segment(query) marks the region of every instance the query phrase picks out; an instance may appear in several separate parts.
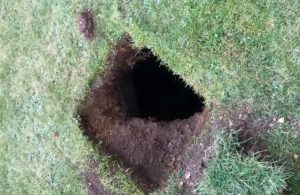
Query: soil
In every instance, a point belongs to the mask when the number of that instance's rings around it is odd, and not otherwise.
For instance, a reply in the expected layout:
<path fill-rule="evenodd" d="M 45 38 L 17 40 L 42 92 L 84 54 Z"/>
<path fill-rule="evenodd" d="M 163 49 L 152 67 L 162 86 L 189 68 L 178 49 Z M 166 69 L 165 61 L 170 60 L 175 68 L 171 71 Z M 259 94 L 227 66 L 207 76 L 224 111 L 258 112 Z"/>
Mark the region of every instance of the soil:
<path fill-rule="evenodd" d="M 201 179 L 202 178 L 207 165 L 206 166 L 207 161 L 212 155 L 214 151 L 213 150 L 213 145 L 214 141 L 212 136 L 208 134 L 207 135 L 202 137 L 203 138 L 199 138 L 197 142 L 192 145 L 185 156 L 181 166 L 181 170 L 183 173 L 182 177 L 179 180 L 177 184 L 178 188 L 178 192 L 179 191 L 183 194 L 189 195 L 193 194 L 197 194 L 195 191 L 195 189 Z"/>
<path fill-rule="evenodd" d="M 111 193 L 106 191 L 102 185 L 98 175 L 97 175 L 96 171 L 95 171 L 98 165 L 98 163 L 96 160 L 92 159 L 90 159 L 89 162 L 89 168 L 83 175 L 84 181 L 85 181 L 88 193 L 88 195 L 114 195 Z"/>
<path fill-rule="evenodd" d="M 80 33 L 87 39 L 93 39 L 95 34 L 95 25 L 92 13 L 88 10 L 86 10 L 78 14 L 77 21 L 77 27 Z"/>
<path fill-rule="evenodd" d="M 170 71 L 167 67 L 163 67 L 159 59 L 152 54 L 151 50 L 145 48 L 141 49 L 133 48 L 130 38 L 126 37 L 116 46 L 115 50 L 109 55 L 105 73 L 97 79 L 90 92 L 87 96 L 80 111 L 81 122 L 82 128 L 87 136 L 96 143 L 103 141 L 103 150 L 117 159 L 127 168 L 131 168 L 133 178 L 141 189 L 146 193 L 150 192 L 159 187 L 165 186 L 169 175 L 175 170 L 177 170 L 179 165 L 182 160 L 182 156 L 194 139 L 201 134 L 204 123 L 208 115 L 208 109 L 204 107 L 204 99 L 200 96 L 196 95 L 192 88 L 186 85 L 182 79 Z"/>

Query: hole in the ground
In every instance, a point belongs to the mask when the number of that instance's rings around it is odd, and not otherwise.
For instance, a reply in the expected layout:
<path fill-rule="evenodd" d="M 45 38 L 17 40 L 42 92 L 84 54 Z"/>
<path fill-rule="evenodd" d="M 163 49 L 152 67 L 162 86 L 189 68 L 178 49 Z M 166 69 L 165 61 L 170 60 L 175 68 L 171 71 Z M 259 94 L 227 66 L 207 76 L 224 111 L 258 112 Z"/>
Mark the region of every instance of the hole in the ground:
<path fill-rule="evenodd" d="M 183 119 L 188 118 L 197 112 L 202 112 L 204 105 L 204 99 L 195 93 L 191 87 L 186 85 L 184 81 L 179 76 L 172 73 L 166 66 L 162 65 L 160 60 L 148 49 L 145 48 L 140 51 L 144 57 L 136 62 L 134 66 L 132 75 L 133 79 L 133 84 L 137 100 L 138 108 L 139 112 L 136 117 L 146 118 L 150 117 L 162 121 L 171 121 L 177 119 Z"/>
<path fill-rule="evenodd" d="M 132 41 L 128 38 L 123 38 L 116 47 L 115 51 L 109 55 L 107 68 L 103 75 L 96 80 L 79 111 L 81 119 L 81 126 L 84 130 L 86 135 L 96 143 L 102 141 L 104 151 L 115 157 L 125 166 L 133 170 L 133 178 L 143 191 L 147 192 L 151 191 L 157 187 L 165 184 L 170 173 L 178 168 L 182 155 L 195 137 L 199 135 L 208 114 L 208 109 L 204 109 L 204 99 L 193 92 L 191 87 L 187 86 L 179 76 L 175 75 L 165 66 L 160 65 L 160 60 L 152 54 L 150 50 L 146 49 L 140 50 L 132 47 Z"/>

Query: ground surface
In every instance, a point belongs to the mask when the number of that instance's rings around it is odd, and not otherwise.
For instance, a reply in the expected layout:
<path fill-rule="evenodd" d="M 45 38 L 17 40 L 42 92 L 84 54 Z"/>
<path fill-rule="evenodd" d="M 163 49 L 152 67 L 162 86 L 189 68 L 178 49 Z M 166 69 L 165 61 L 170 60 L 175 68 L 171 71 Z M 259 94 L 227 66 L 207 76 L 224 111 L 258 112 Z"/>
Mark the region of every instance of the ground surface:
<path fill-rule="evenodd" d="M 83 129 L 90 139 L 97 143 L 102 140 L 104 150 L 110 154 L 122 160 L 125 164 L 131 168 L 139 186 L 145 191 L 148 192 L 159 186 L 164 186 L 170 173 L 174 170 L 178 169 L 180 158 L 196 136 L 200 134 L 203 126 L 208 114 L 208 109 L 204 109 L 203 98 L 197 96 L 191 89 L 187 88 L 183 82 L 166 69 L 159 67 L 153 70 L 156 60 L 149 62 L 153 57 L 148 51 L 141 51 L 134 49 L 132 43 L 128 38 L 124 38 L 116 47 L 116 51 L 113 51 L 109 58 L 106 71 L 100 81 L 96 81 L 92 90 L 87 96 L 80 113 Z M 143 73 L 139 68 L 143 64 Z"/>
<path fill-rule="evenodd" d="M 116 162 L 98 150 L 97 143 L 93 146 L 83 134 L 79 126 L 77 110 L 96 75 L 101 75 L 108 55 L 125 32 L 131 36 L 137 47 L 146 47 L 152 49 L 174 72 L 178 74 L 200 94 L 205 97 L 208 106 L 216 104 L 219 107 L 210 107 L 211 126 L 207 127 L 205 131 L 225 129 L 246 129 L 243 140 L 250 134 L 263 139 L 270 155 L 278 161 L 283 163 L 276 164 L 275 168 L 283 164 L 293 173 L 288 182 L 286 193 L 299 194 L 299 167 L 300 71 L 300 4 L 298 0 L 254 1 L 209 1 L 197 2 L 188 0 L 180 1 L 94 1 L 63 1 L 51 0 L 46 2 L 36 1 L 3 1 L 0 7 L 0 146 L 0 194 L 85 194 L 89 192 L 111 192 L 117 194 L 142 194 L 128 175 L 130 171 L 120 168 Z M 227 189 L 230 184 L 221 182 L 221 177 L 213 177 L 219 170 L 211 169 L 208 162 L 221 168 L 224 163 L 224 155 L 217 156 L 217 161 L 206 161 L 207 157 L 200 152 L 207 145 L 199 139 L 186 154 L 181 168 L 170 178 L 168 187 L 154 193 L 159 194 L 186 194 L 200 192 L 197 186 L 218 190 Z M 260 173 L 283 173 L 270 168 L 259 159 L 249 167 L 252 160 L 230 153 L 230 158 L 238 165 L 257 180 L 264 178 L 276 181 L 277 187 L 286 186 L 278 174 L 261 177 Z M 96 171 L 99 178 L 92 174 L 89 161 L 92 157 L 97 161 Z M 233 174 L 226 181 L 237 181 L 230 179 L 239 177 L 243 179 L 243 175 Z M 219 169 L 227 174 L 235 168 L 230 169 Z M 246 151 L 250 151 L 254 144 L 249 144 Z M 261 188 L 254 183 L 251 189 Z M 238 188 L 233 192 L 237 194 L 242 190 Z M 91 15 L 82 13 L 91 10 Z M 273 192 L 279 192 L 275 185 Z M 207 166 L 207 172 L 201 170 Z M 195 159 L 199 156 L 199 164 Z"/>

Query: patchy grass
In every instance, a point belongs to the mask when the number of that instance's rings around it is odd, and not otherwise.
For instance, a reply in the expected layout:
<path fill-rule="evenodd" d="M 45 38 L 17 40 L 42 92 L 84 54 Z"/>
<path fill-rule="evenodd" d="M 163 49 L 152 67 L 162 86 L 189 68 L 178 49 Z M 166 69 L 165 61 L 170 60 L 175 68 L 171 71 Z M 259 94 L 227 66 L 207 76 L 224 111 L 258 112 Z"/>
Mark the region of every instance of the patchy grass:
<path fill-rule="evenodd" d="M 266 139 L 269 143 L 268 145 L 269 149 L 274 156 L 278 159 L 280 163 L 284 164 L 287 168 L 291 170 L 293 176 L 288 180 L 289 188 L 287 191 L 292 194 L 300 194 L 300 189 L 299 185 L 300 181 L 300 132 L 293 129 L 291 125 L 285 123 L 281 125 L 273 131 L 270 130 Z"/>
<path fill-rule="evenodd" d="M 218 1 L 194 1 L 190 0 L 174 1 L 159 0 L 155 1 L 124 1 L 124 13 L 119 12 L 119 1 L 94 1 L 81 1 L 77 0 L 67 1 L 50 0 L 44 2 L 35 0 L 29 1 L 13 1 L 3 0 L 0 9 L 0 105 L 0 194 L 82 194 L 87 191 L 79 177 L 86 168 L 87 156 L 96 155 L 100 162 L 99 171 L 105 186 L 116 193 L 139 193 L 123 171 L 115 173 L 116 184 L 112 185 L 111 175 L 107 167 L 111 161 L 94 150 L 82 134 L 75 116 L 77 107 L 95 74 L 100 71 L 111 48 L 111 44 L 116 42 L 124 32 L 129 32 L 137 46 L 146 46 L 153 49 L 172 70 L 180 75 L 210 102 L 215 101 L 235 105 L 250 101 L 253 105 L 257 119 L 273 114 L 279 116 L 290 116 L 300 120 L 300 4 L 299 0 L 253 1 L 240 0 Z M 237 187 L 243 187 L 244 192 L 275 192 L 284 186 L 285 175 L 279 167 L 272 167 L 267 163 L 258 162 L 255 156 L 246 157 L 222 147 L 219 152 L 216 159 L 212 161 L 207 172 L 209 176 L 206 184 L 199 185 L 199 192 L 208 190 L 241 190 Z M 91 8 L 96 24 L 96 38 L 92 41 L 86 41 L 77 31 L 75 22 L 77 12 Z M 286 135 L 293 135 L 289 129 L 278 129 L 279 134 L 272 134 L 270 140 L 274 145 L 273 149 L 274 155 L 283 156 L 298 151 L 294 145 L 292 136 L 281 136 L 281 131 Z M 270 179 L 268 188 L 262 189 L 257 181 L 262 181 L 264 177 Z M 240 173 L 247 172 L 250 177 L 245 178 Z M 227 183 L 220 178 L 229 179 Z M 232 182 L 239 184 L 234 187 Z M 217 187 L 212 189 L 208 186 Z"/>
<path fill-rule="evenodd" d="M 269 130 L 268 132 L 268 136 L 265 138 L 267 139 L 269 144 L 268 145 L 270 151 L 278 157 L 276 158 L 283 159 L 288 159 L 293 160 L 290 162 L 296 163 L 300 163 L 300 132 L 295 130 L 292 126 L 287 123 L 283 124 L 282 124 L 274 130 Z"/>
<path fill-rule="evenodd" d="M 204 178 L 196 189 L 199 194 L 276 194 L 282 189 L 286 187 L 286 180 L 290 176 L 285 172 L 283 167 L 277 167 L 270 163 L 259 161 L 257 156 L 245 156 L 237 151 L 236 147 L 240 144 L 235 141 L 232 133 L 228 134 L 221 133 L 217 135 L 215 147 L 216 155 L 208 164 L 207 170 L 205 171 Z"/>

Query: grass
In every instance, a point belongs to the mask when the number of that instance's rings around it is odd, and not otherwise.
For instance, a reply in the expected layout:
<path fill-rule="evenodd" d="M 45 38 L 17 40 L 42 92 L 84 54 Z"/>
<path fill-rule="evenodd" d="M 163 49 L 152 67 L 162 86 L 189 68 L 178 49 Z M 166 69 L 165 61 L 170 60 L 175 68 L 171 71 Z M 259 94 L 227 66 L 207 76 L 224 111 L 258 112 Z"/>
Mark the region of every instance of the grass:
<path fill-rule="evenodd" d="M 195 87 L 197 91 L 205 96 L 208 103 L 214 100 L 221 101 L 225 104 L 235 102 L 251 102 L 258 113 L 266 115 L 271 114 L 291 115 L 299 118 L 300 108 L 299 103 L 300 79 L 299 52 L 300 38 L 299 31 L 300 23 L 299 19 L 300 5 L 298 0 L 280 1 L 249 1 L 245 0 L 239 1 L 232 0 L 228 1 L 203 1 L 199 2 L 190 0 L 172 2 L 161 0 L 159 1 L 131 1 L 126 4 L 126 12 L 127 30 L 133 37 L 137 45 L 146 45 L 152 48 L 177 73 L 181 75 L 184 79 Z"/>
<path fill-rule="evenodd" d="M 99 38 L 92 42 L 87 42 L 77 31 L 75 22 L 77 12 L 86 8 L 94 7 L 96 20 L 101 22 L 105 20 L 105 25 L 101 25 L 101 30 L 110 35 L 109 38 L 112 42 L 124 32 L 117 30 L 118 23 L 113 19 L 118 16 L 116 2 L 112 3 L 108 1 L 99 3 L 95 1 L 84 2 L 76 1 L 57 1 L 53 0 L 48 2 L 34 1 L 29 2 L 21 1 L 2 1 L 0 8 L 0 45 L 1 49 L 0 68 L 0 132 L 1 144 L 0 153 L 1 157 L 0 170 L 0 194 L 84 194 L 86 190 L 85 185 L 81 180 L 80 176 L 86 168 L 86 162 L 90 156 L 96 155 L 103 163 L 99 165 L 99 171 L 103 181 L 108 180 L 108 170 L 104 168 L 110 161 L 96 153 L 79 128 L 76 116 L 77 107 L 96 71 L 100 71 L 110 49 L 107 43 Z M 129 188 L 129 193 L 135 188 L 131 182 L 123 178 L 127 175 L 120 169 L 116 174 L 115 181 L 120 181 L 111 191 L 125 191 Z"/>
<path fill-rule="evenodd" d="M 125 170 L 119 166 L 119 164 L 110 157 L 102 153 L 101 152 L 99 157 L 99 154 L 96 159 L 98 159 L 97 160 L 101 166 L 99 166 L 97 171 L 100 176 L 101 174 L 101 182 L 105 188 L 106 189 L 111 192 L 113 192 L 116 194 L 125 194 L 138 195 L 142 194 L 138 188 L 136 186 L 132 180 L 128 179 L 129 178 L 130 170 Z M 116 170 L 112 172 L 112 167 Z"/>
<path fill-rule="evenodd" d="M 210 161 L 204 175 L 204 179 L 200 181 L 200 183 L 197 189 L 198 194 L 270 194 L 277 194 L 281 190 L 286 187 L 286 179 L 290 177 L 286 172 L 283 167 L 274 166 L 274 164 L 259 161 L 257 156 L 246 156 L 238 152 L 236 148 L 239 144 L 239 143 L 235 141 L 233 134 L 227 134 L 221 133 L 216 136 L 215 149 L 217 152 L 216 156 Z"/>
<path fill-rule="evenodd" d="M 266 139 L 268 141 L 269 151 L 283 164 L 289 169 L 291 170 L 292 176 L 288 181 L 289 185 L 289 189 L 287 191 L 291 194 L 300 194 L 300 189 L 299 185 L 300 181 L 300 174 L 299 169 L 300 161 L 299 156 L 300 158 L 300 132 L 294 130 L 290 124 L 285 123 L 281 125 L 272 131 L 270 130 Z"/>
<path fill-rule="evenodd" d="M 282 159 L 289 159 L 287 158 L 293 159 L 295 163 L 300 163 L 300 160 L 298 156 L 300 155 L 300 139 L 299 141 L 300 136 L 300 132 L 294 130 L 292 126 L 290 124 L 286 123 L 279 126 L 274 130 L 269 130 L 267 138 L 268 142 L 269 149 L 272 153 L 276 154 L 277 158 Z"/>
<path fill-rule="evenodd" d="M 77 0 L 67 1 L 50 0 L 44 2 L 35 0 L 29 1 L 13 1 L 3 0 L 0 7 L 0 151 L 1 158 L 0 169 L 0 194 L 85 194 L 86 189 L 80 178 L 86 167 L 86 162 L 89 156 L 94 156 L 101 161 L 98 170 L 106 188 L 120 194 L 140 193 L 128 177 L 126 171 L 121 169 L 113 177 L 116 184 L 112 185 L 111 175 L 107 167 L 112 161 L 95 151 L 91 145 L 81 133 L 76 116 L 76 110 L 94 76 L 101 71 L 107 55 L 111 50 L 110 44 L 116 42 L 126 31 L 131 35 L 137 46 L 146 46 L 153 49 L 172 70 L 180 75 L 210 102 L 217 101 L 223 105 L 247 103 L 252 104 L 257 118 L 266 117 L 272 114 L 285 117 L 290 116 L 299 121 L 300 117 L 300 4 L 299 0 L 254 1 L 240 0 L 219 1 L 215 0 L 198 2 L 193 0 L 171 1 L 161 0 L 125 1 L 125 11 L 122 15 L 118 9 L 120 1 L 96 0 L 84 1 Z M 263 177 L 275 179 L 266 192 L 275 191 L 284 186 L 283 176 L 279 176 L 281 169 L 271 167 L 253 157 L 245 157 L 231 151 L 227 153 L 223 148 L 212 165 L 220 166 L 227 162 L 237 166 L 236 170 L 230 165 L 231 171 L 242 171 L 253 170 L 259 182 Z M 94 41 L 86 41 L 78 32 L 75 25 L 76 13 L 87 8 L 91 8 L 95 17 L 97 37 Z M 278 143 L 279 148 L 274 150 L 274 155 L 280 155 L 290 143 L 290 136 L 286 142 L 278 135 L 273 143 Z M 246 180 L 246 184 L 251 185 L 258 190 L 259 183 L 252 183 Z M 100 32 L 107 34 L 106 40 L 99 36 Z M 216 190 L 221 190 L 222 186 L 230 185 L 221 183 Z M 218 171 L 228 171 L 223 166 Z M 236 180 L 240 184 L 245 180 Z M 206 187 L 213 184 L 207 183 Z M 245 185 L 245 190 L 250 188 Z"/>

